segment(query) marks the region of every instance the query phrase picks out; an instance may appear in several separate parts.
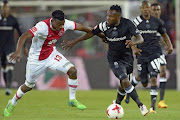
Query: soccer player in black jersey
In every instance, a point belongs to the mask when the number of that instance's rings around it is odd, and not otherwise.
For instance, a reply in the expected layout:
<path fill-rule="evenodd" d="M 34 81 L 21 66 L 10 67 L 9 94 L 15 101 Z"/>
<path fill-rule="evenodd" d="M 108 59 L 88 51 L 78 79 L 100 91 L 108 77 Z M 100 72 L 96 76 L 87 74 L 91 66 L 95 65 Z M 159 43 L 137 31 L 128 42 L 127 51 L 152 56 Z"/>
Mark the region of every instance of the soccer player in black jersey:
<path fill-rule="evenodd" d="M 142 50 L 142 54 L 138 56 L 137 55 L 137 59 L 138 65 L 137 66 L 139 77 L 133 78 L 132 83 L 132 85 L 136 86 L 138 82 L 137 80 L 140 79 L 143 86 L 144 87 L 148 86 L 149 78 L 150 75 L 151 91 L 150 89 L 151 100 L 151 105 L 150 112 L 155 113 L 156 113 L 155 108 L 156 99 L 158 94 L 157 87 L 157 76 L 160 69 L 160 61 L 164 60 L 163 59 L 162 57 L 160 58 L 161 53 L 159 52 L 161 48 L 160 49 L 159 40 L 156 34 L 160 33 L 164 41 L 167 45 L 166 49 L 169 55 L 173 50 L 172 45 L 164 27 L 162 21 L 161 21 L 157 18 L 154 17 L 150 15 L 151 7 L 150 3 L 147 1 L 142 1 L 140 8 L 142 15 L 137 17 L 133 22 L 137 27 L 139 30 L 141 34 L 144 39 L 144 43 L 143 43 L 137 47 Z M 128 99 L 128 94 L 127 97 Z"/>
<path fill-rule="evenodd" d="M 18 32 L 20 36 L 21 34 L 21 33 L 17 19 L 10 14 L 10 8 L 7 0 L 4 0 L 1 5 L 0 23 L 0 59 L 3 72 L 3 76 L 6 84 L 6 90 L 5 94 L 8 95 L 12 94 L 11 93 L 10 86 L 11 88 L 12 78 L 12 73 L 14 62 L 9 61 L 8 59 L 11 53 L 15 51 L 15 45 L 14 34 L 14 30 L 15 28 Z"/>
<path fill-rule="evenodd" d="M 165 104 L 164 99 L 166 85 L 167 81 L 166 76 L 166 66 L 167 62 L 166 61 L 165 56 L 162 51 L 162 49 L 158 49 L 160 50 L 158 51 L 160 54 L 160 60 L 159 58 L 160 62 L 160 80 L 159 78 L 160 86 L 159 85 L 160 93 L 160 99 L 158 105 L 159 108 L 165 108 L 169 107 Z M 161 12 L 161 8 L 159 4 L 157 3 L 155 3 L 151 5 L 151 15 L 159 19 L 160 19 Z M 167 53 L 168 51 L 167 46 L 162 39 L 162 37 L 157 34 L 157 36 L 164 48 L 167 49 Z"/>
<path fill-rule="evenodd" d="M 121 104 L 121 102 L 123 99 L 126 93 L 128 93 L 131 97 L 137 104 L 141 111 L 142 115 L 146 116 L 145 115 L 149 112 L 148 111 L 145 105 L 143 105 L 139 98 L 135 89 L 134 86 L 133 87 L 129 81 L 128 76 L 128 75 L 132 73 L 133 69 L 133 59 L 132 50 L 136 52 L 134 53 L 140 54 L 140 48 L 139 50 L 134 46 L 143 43 L 143 39 L 139 32 L 131 21 L 122 17 L 121 16 L 121 7 L 117 5 L 112 5 L 108 11 L 107 12 L 107 21 L 103 22 L 93 28 L 95 29 L 91 30 L 93 31 L 83 35 L 76 39 L 71 41 L 65 41 L 62 43 L 62 47 L 67 50 L 68 50 L 74 46 L 75 44 L 79 42 L 87 39 L 102 32 L 106 36 L 108 43 L 108 49 L 107 58 L 110 66 L 112 70 L 115 75 L 120 81 L 120 86 L 117 91 L 117 97 L 116 101 L 113 101 L 113 103 Z"/>

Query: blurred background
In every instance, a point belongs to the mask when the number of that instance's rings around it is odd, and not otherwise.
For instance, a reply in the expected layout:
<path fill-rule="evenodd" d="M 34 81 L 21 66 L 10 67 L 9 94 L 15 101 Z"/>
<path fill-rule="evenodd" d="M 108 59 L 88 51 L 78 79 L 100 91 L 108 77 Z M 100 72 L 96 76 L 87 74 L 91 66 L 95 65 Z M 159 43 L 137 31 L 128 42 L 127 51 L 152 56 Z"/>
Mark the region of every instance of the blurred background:
<path fill-rule="evenodd" d="M 107 1 L 99 0 L 81 0 L 77 1 L 71 0 L 60 0 L 56 1 L 48 0 L 25 0 L 27 1 L 19 0 L 8 0 L 11 8 L 11 13 L 17 18 L 19 23 L 21 27 L 22 32 L 26 31 L 33 27 L 36 23 L 47 18 L 51 17 L 51 12 L 57 9 L 63 10 L 66 16 L 66 18 L 81 24 L 93 27 L 101 22 L 106 20 L 106 13 L 110 6 L 114 4 L 119 4 L 122 8 L 123 16 L 132 20 L 136 17 L 140 15 L 139 7 L 141 0 L 111 0 Z M 71 40 L 83 34 L 83 32 L 75 31 L 67 31 L 58 41 L 56 44 L 57 50 L 61 53 L 70 61 L 75 65 L 78 71 L 79 85 L 79 90 L 102 89 L 110 89 L 115 88 L 119 85 L 119 81 L 114 75 L 110 69 L 107 62 L 106 57 L 107 45 L 101 41 L 98 37 L 94 37 L 86 41 L 78 43 L 74 48 L 69 51 L 62 50 L 61 42 L 64 40 Z M 150 0 L 151 3 L 157 2 L 161 5 L 162 11 L 161 19 L 165 22 L 165 26 L 174 48 L 174 52 L 170 55 L 166 55 L 167 65 L 167 80 L 168 78 L 167 87 L 169 89 L 175 89 L 180 90 L 180 80 L 178 75 L 180 74 L 179 68 L 179 63 L 180 61 L 178 53 L 180 52 L 179 47 L 180 46 L 179 41 L 180 41 L 179 37 L 180 31 L 179 33 L 180 26 L 179 21 L 179 0 Z M 42 90 L 51 89 L 66 89 L 68 88 L 66 80 L 67 78 L 66 74 L 61 73 L 47 69 L 46 72 L 39 77 L 35 88 Z M 22 54 L 21 61 L 16 63 L 15 68 L 13 72 L 13 83 L 12 87 L 15 88 L 24 83 L 25 77 L 25 68 L 27 60 L 27 57 Z M 5 86 L 3 78 L 1 72 L 0 88 L 4 88 Z M 27 40 L 26 45 L 29 48 L 31 44 L 31 40 Z M 16 43 L 19 37 L 16 31 L 15 33 Z M 137 88 L 142 89 L 141 84 L 139 84 Z M 136 60 L 134 65 L 135 69 L 134 74 L 136 71 Z"/>

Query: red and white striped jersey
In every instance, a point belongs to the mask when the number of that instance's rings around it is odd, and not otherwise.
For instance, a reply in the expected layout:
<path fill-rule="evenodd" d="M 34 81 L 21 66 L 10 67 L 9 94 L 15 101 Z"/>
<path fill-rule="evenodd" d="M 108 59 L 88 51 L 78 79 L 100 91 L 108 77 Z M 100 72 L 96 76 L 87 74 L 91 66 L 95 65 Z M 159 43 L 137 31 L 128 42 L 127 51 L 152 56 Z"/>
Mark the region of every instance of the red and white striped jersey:
<path fill-rule="evenodd" d="M 52 52 L 55 46 L 54 46 L 58 39 L 64 34 L 66 30 L 70 29 L 71 30 L 75 30 L 76 28 L 76 23 L 72 21 L 65 19 L 64 27 L 59 31 L 55 31 L 52 29 L 51 18 L 38 22 L 34 27 L 32 27 L 29 31 L 33 36 L 32 42 L 29 53 L 29 58 L 37 59 L 42 60 L 43 60 L 49 57 L 49 56 Z"/>

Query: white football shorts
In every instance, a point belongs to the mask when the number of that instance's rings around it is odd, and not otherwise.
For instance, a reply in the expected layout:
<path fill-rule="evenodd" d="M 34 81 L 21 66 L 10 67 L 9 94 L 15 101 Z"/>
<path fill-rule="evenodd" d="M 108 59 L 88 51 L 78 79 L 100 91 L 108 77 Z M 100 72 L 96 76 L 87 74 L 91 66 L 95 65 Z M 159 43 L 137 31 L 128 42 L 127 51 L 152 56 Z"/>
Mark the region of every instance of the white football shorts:
<path fill-rule="evenodd" d="M 25 82 L 26 86 L 30 87 L 30 88 L 34 87 L 38 77 L 47 69 L 45 68 L 51 68 L 49 69 L 61 71 L 65 73 L 67 73 L 68 70 L 72 67 L 74 67 L 74 65 L 70 62 L 60 53 L 55 49 L 53 51 L 47 59 L 39 61 L 40 60 L 34 59 L 33 60 L 33 56 L 29 56 L 26 67 L 26 80 Z"/>

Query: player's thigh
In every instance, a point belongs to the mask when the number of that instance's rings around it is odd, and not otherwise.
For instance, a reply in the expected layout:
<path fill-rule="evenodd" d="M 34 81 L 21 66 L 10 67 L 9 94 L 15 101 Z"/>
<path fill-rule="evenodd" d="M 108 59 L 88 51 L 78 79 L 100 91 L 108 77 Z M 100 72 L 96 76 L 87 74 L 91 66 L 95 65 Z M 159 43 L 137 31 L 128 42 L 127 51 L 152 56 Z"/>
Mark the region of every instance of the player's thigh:
<path fill-rule="evenodd" d="M 50 56 L 48 67 L 53 70 L 57 70 L 62 72 L 67 73 L 70 68 L 75 66 L 60 53 L 58 51 L 54 51 L 52 55 L 53 56 Z"/>
<path fill-rule="evenodd" d="M 148 82 L 148 73 L 149 75 L 148 71 L 147 64 L 146 62 L 138 62 L 137 66 L 139 78 L 140 78 L 142 84 L 147 84 Z"/>
<path fill-rule="evenodd" d="M 125 64 L 124 64 L 120 61 L 116 62 L 109 62 L 109 64 L 114 74 L 118 79 L 122 80 L 128 77 L 127 75 L 126 66 Z"/>
<path fill-rule="evenodd" d="M 24 83 L 27 83 L 30 88 L 34 87 L 34 86 L 36 82 L 38 77 L 44 72 L 47 67 L 46 66 L 47 61 L 46 60 L 38 61 L 30 61 L 28 60 L 26 67 L 26 82 Z"/>

